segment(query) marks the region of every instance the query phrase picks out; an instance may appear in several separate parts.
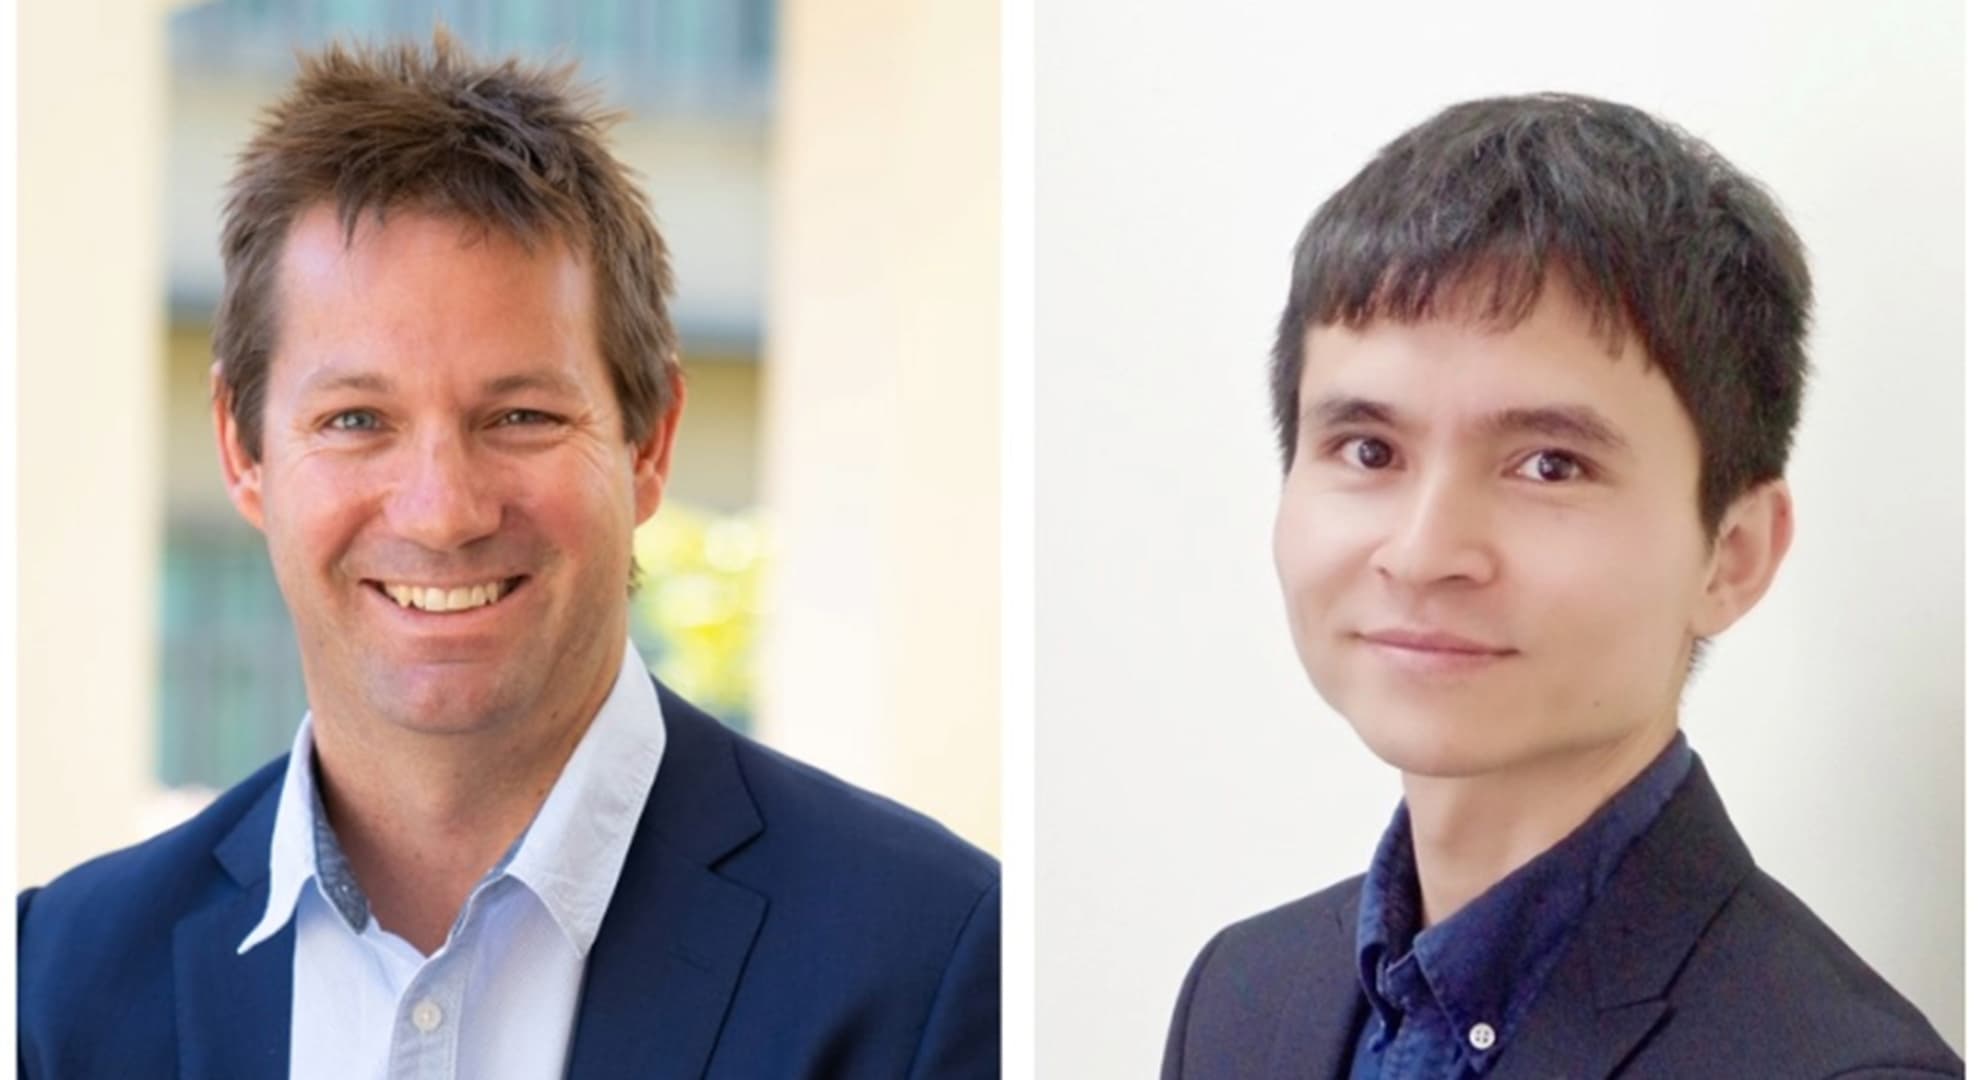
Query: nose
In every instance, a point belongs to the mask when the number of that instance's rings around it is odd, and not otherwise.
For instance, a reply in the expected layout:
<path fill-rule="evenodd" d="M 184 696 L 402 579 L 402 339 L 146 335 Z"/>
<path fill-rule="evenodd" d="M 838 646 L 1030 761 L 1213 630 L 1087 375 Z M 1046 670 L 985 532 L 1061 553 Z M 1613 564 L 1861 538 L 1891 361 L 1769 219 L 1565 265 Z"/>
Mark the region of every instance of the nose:
<path fill-rule="evenodd" d="M 487 466 L 478 464 L 465 439 L 459 434 L 436 433 L 410 442 L 393 466 L 398 473 L 387 507 L 387 521 L 397 535 L 435 552 L 456 550 L 494 533 L 500 525 L 502 508 Z"/>
<path fill-rule="evenodd" d="M 1445 583 L 1488 583 L 1496 574 L 1498 562 L 1490 540 L 1490 508 L 1487 496 L 1463 477 L 1419 473 L 1417 482 L 1398 494 L 1392 520 L 1370 561 L 1380 575 L 1399 584 L 1419 587 Z"/>

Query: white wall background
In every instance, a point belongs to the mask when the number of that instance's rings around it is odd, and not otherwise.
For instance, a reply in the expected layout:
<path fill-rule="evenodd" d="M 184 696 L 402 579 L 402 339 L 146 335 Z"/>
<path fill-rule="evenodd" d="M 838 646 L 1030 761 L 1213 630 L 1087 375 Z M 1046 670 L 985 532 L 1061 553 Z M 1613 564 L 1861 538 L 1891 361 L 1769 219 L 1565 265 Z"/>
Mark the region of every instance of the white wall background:
<path fill-rule="evenodd" d="M 1145 1077 L 1155 1072 L 1173 999 L 1193 954 L 1220 926 L 1363 870 L 1400 787 L 1309 688 L 1290 646 L 1267 546 L 1278 481 L 1264 370 L 1297 232 L 1313 209 L 1390 138 L 1451 102 L 1491 94 L 1556 88 L 1618 98 L 1680 123 L 1772 188 L 1809 247 L 1816 284 L 1815 374 L 1789 479 L 1798 500 L 1800 534 L 1770 597 L 1720 642 L 1688 697 L 1684 723 L 1756 855 L 1962 1047 L 1962 240 L 1961 13 L 1955 0 L 1890 4 L 1695 1 L 1602 8 L 1575 3 L 1206 5 L 1189 0 L 1056 0 L 1037 9 L 1038 1057 L 1043 1077 Z"/>

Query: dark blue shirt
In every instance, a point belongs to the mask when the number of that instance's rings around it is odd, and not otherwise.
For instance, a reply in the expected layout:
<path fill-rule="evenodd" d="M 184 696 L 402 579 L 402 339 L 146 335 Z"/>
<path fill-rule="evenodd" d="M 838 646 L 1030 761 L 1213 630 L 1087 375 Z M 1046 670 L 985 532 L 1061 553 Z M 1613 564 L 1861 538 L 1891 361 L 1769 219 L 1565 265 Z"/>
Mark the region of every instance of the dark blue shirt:
<path fill-rule="evenodd" d="M 1512 1039 L 1574 929 L 1632 842 L 1649 828 L 1691 767 L 1693 755 L 1679 733 L 1659 757 L 1571 834 L 1435 926 L 1422 930 L 1421 898 L 1407 806 L 1400 806 L 1383 836 L 1364 884 L 1356 934 L 1360 984 L 1372 1008 L 1353 1057 L 1352 1080 L 1458 1080 L 1485 1075 Z"/>

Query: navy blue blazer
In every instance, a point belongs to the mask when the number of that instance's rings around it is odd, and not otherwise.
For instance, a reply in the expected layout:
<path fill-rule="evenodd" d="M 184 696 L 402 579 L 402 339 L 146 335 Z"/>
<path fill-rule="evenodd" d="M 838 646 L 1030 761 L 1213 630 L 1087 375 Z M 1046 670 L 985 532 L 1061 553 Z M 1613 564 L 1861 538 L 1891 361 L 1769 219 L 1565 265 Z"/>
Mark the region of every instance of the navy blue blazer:
<path fill-rule="evenodd" d="M 570 1077 L 996 1077 L 999 1069 L 1000 884 L 996 862 L 923 817 L 738 736 L 662 687 L 668 747 L 583 976 L 568 1069 Z M 294 925 L 242 957 L 235 950 L 266 908 L 270 838 L 285 761 L 277 760 L 226 793 L 194 820 L 142 844 L 92 861 L 18 899 L 20 1074 L 37 1078 L 177 1076 L 206 1079 L 285 1076 L 289 1054 Z"/>
<path fill-rule="evenodd" d="M 1578 928 L 1542 991 L 1490 1073 L 1493 1080 L 1736 1077 L 1740 1080 L 1963 1076 L 1963 1065 L 1924 1017 L 1780 884 L 1759 869 L 1736 832 L 1700 760 L 1650 828 L 1627 853 Z M 1204 948 L 1188 974 L 1173 1016 L 1162 1075 L 1167 1080 L 1346 1077 L 1368 1009 L 1357 978 L 1354 951 L 1360 877 L 1226 928 Z"/>

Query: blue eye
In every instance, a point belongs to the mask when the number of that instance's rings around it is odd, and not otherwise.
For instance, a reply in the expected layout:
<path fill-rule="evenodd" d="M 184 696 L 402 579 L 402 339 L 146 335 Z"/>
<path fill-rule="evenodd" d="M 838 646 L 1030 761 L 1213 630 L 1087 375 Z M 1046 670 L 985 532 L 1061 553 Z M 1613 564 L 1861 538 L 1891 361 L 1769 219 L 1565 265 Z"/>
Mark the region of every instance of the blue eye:
<path fill-rule="evenodd" d="M 335 431 L 364 431 L 375 430 L 379 425 L 378 416 L 368 410 L 346 410 L 333 415 L 326 426 Z"/>
<path fill-rule="evenodd" d="M 1557 484 L 1585 478 L 1590 470 L 1578 457 L 1563 451 L 1550 449 L 1537 452 L 1522 460 L 1516 471 L 1518 475 L 1544 483 Z"/>
<path fill-rule="evenodd" d="M 506 411 L 498 418 L 498 423 L 504 425 L 537 425 L 554 423 L 556 418 L 546 413 L 537 410 L 520 408 Z"/>

